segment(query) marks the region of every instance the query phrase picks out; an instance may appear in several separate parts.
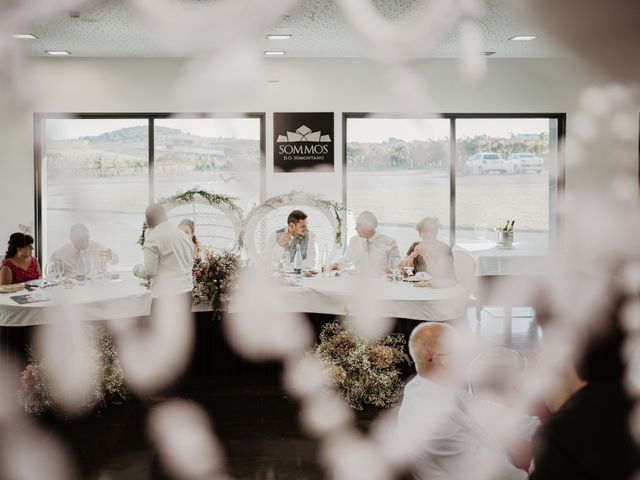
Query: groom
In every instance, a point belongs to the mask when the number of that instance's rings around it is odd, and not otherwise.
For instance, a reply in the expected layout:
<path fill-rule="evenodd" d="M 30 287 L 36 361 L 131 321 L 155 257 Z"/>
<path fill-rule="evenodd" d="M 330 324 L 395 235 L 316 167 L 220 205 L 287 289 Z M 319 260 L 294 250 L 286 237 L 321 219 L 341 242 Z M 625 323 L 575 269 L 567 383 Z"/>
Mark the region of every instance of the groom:
<path fill-rule="evenodd" d="M 297 246 L 299 244 L 304 266 L 310 268 L 315 267 L 316 255 L 316 235 L 308 229 L 307 215 L 302 210 L 294 210 L 288 215 L 287 222 L 287 227 L 278 230 L 270 235 L 267 241 L 267 251 L 272 262 L 278 262 L 287 251 L 290 256 L 290 260 L 293 261 Z"/>

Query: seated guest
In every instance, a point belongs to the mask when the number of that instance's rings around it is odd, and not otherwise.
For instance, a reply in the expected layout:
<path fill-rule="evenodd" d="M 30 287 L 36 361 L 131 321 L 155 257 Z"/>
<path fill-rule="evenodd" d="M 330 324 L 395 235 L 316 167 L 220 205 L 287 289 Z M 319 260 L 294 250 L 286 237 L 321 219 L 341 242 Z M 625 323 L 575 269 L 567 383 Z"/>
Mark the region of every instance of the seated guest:
<path fill-rule="evenodd" d="M 629 347 L 621 317 L 621 303 L 613 305 L 611 316 L 591 332 L 574 363 L 577 379 L 572 382 L 572 394 L 559 410 L 552 414 L 543 425 L 534 439 L 534 469 L 530 478 L 534 480 L 543 479 L 590 479 L 597 480 L 614 479 L 625 480 L 635 478 L 640 470 L 640 450 L 630 431 L 634 421 L 633 417 L 634 403 L 628 392 L 629 378 L 625 386 L 625 372 L 632 367 L 629 357 L 633 352 Z"/>
<path fill-rule="evenodd" d="M 51 254 L 50 261 L 58 261 L 64 266 L 64 276 L 75 277 L 78 275 L 78 267 L 80 259 L 83 255 L 88 268 L 90 268 L 91 262 L 99 257 L 104 257 L 112 264 L 117 264 L 119 258 L 110 249 L 99 243 L 91 240 L 88 228 L 82 224 L 75 224 L 70 229 L 70 242 L 57 249 Z"/>
<path fill-rule="evenodd" d="M 464 479 L 469 478 L 514 479 L 526 479 L 528 475 L 526 471 L 517 468 L 511 464 L 504 443 L 492 429 L 491 419 L 511 419 L 508 426 L 516 429 L 523 438 L 530 437 L 539 424 L 538 420 L 493 403 L 474 399 L 466 390 L 467 361 L 462 348 L 462 337 L 456 330 L 446 324 L 434 323 L 423 323 L 413 330 L 409 342 L 409 350 L 418 374 L 405 387 L 403 400 L 399 412 L 399 424 L 402 434 L 409 444 L 413 444 L 412 469 L 417 479 Z"/>
<path fill-rule="evenodd" d="M 191 292 L 193 288 L 192 274 L 193 258 L 193 243 L 191 238 L 181 230 L 169 222 L 164 208 L 159 204 L 152 204 L 146 209 L 145 216 L 149 230 L 143 246 L 144 258 L 144 263 L 134 266 L 134 275 L 151 281 L 152 298 L 175 296 L 187 298 L 191 306 Z"/>
<path fill-rule="evenodd" d="M 16 284 L 41 278 L 41 271 L 38 260 L 32 255 L 34 239 L 30 236 L 22 233 L 15 233 L 10 236 L 5 257 L 0 268 L 0 285 Z"/>
<path fill-rule="evenodd" d="M 367 266 L 375 273 L 382 273 L 391 266 L 399 266 L 401 259 L 396 241 L 390 237 L 376 232 L 378 222 L 376 217 L 371 211 L 363 211 L 356 220 L 356 230 L 357 234 L 350 239 L 347 250 L 344 256 L 335 263 L 331 265 L 331 269 L 338 269 L 342 268 L 349 263 L 353 263 L 357 269 L 361 269 Z"/>
<path fill-rule="evenodd" d="M 312 268 L 315 266 L 316 258 L 316 235 L 308 229 L 307 215 L 302 210 L 294 210 L 288 215 L 287 222 L 287 227 L 278 230 L 270 235 L 267 241 L 267 251 L 272 262 L 276 262 L 280 260 L 287 251 L 290 256 L 290 260 L 293 262 L 297 246 L 299 245 L 303 261 L 305 267 Z"/>
<path fill-rule="evenodd" d="M 201 245 L 197 238 L 195 234 L 195 226 L 194 222 L 190 219 L 184 219 L 179 223 L 178 227 L 190 237 L 192 241 L 194 246 L 194 250 L 193 255 L 194 258 L 199 257 L 202 252 Z"/>
<path fill-rule="evenodd" d="M 431 275 L 435 279 L 454 279 L 455 275 L 453 267 L 453 255 L 450 246 L 436 239 L 440 225 L 437 219 L 432 217 L 426 217 L 419 221 L 416 228 L 421 238 L 421 241 L 413 243 L 410 247 L 402 263 L 403 267 L 413 267 L 415 272 L 425 272 Z"/>

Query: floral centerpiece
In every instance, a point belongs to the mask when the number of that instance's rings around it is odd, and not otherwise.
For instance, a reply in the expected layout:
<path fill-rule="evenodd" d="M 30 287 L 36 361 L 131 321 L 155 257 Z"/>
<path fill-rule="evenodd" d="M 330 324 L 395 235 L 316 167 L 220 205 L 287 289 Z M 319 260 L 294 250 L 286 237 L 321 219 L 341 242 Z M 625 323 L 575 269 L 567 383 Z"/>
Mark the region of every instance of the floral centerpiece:
<path fill-rule="evenodd" d="M 96 336 L 98 339 L 97 348 L 92 351 L 92 393 L 88 400 L 87 408 L 101 408 L 112 402 L 119 401 L 127 399 L 127 392 L 124 383 L 124 374 L 111 336 L 103 329 L 97 328 Z M 39 415 L 54 408 L 56 404 L 47 374 L 45 362 L 29 352 L 30 361 L 20 376 L 21 386 L 18 395 L 21 404 L 27 413 Z"/>
<path fill-rule="evenodd" d="M 327 366 L 329 375 L 339 392 L 354 409 L 361 410 L 367 405 L 385 408 L 396 404 L 400 396 L 403 384 L 399 365 L 405 362 L 410 362 L 409 357 L 404 352 L 405 338 L 401 333 L 393 333 L 376 342 L 372 342 L 355 336 L 338 320 L 322 326 L 319 342 L 315 347 L 315 353 Z"/>
<path fill-rule="evenodd" d="M 219 254 L 206 250 L 204 256 L 195 258 L 192 271 L 194 284 L 193 291 L 193 300 L 194 304 L 207 304 L 212 306 L 213 311 L 219 313 L 224 309 L 230 296 L 237 277 L 237 273 L 240 265 L 240 258 L 238 254 L 225 251 Z"/>

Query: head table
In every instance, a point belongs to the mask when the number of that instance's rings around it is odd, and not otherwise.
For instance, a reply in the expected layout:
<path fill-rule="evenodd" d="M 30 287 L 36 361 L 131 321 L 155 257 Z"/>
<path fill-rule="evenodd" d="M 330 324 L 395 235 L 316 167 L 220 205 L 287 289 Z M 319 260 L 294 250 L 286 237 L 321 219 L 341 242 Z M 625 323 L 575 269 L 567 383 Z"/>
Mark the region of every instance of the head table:
<path fill-rule="evenodd" d="M 54 321 L 61 305 L 73 305 L 76 318 L 89 321 L 106 320 L 144 316 L 149 314 L 151 303 L 151 293 L 140 280 L 128 272 L 116 280 L 103 279 L 70 288 L 59 286 L 42 289 L 40 295 L 49 300 L 21 305 L 12 300 L 11 296 L 27 294 L 26 290 L 9 294 L 0 294 L 0 327 L 16 327 L 46 324 Z M 391 283 L 380 279 L 374 280 L 376 287 L 376 298 L 381 301 L 381 316 L 427 321 L 443 321 L 457 319 L 465 314 L 468 294 L 461 285 L 439 289 L 414 287 L 411 283 Z M 300 278 L 295 285 L 284 285 L 277 288 L 286 300 L 282 304 L 282 308 L 287 311 L 336 315 L 344 315 L 352 311 L 354 284 L 358 279 L 346 277 L 330 278 L 317 276 L 312 278 Z M 207 305 L 198 305 L 193 308 L 194 312 L 211 310 Z M 237 310 L 232 303 L 228 309 L 232 313 Z"/>

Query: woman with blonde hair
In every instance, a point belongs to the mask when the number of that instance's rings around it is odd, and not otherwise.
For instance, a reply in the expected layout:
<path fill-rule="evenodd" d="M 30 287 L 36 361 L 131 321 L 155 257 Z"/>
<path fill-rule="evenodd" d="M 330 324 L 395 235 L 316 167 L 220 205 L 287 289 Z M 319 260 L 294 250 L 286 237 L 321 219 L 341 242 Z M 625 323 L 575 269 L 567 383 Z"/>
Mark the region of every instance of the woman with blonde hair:
<path fill-rule="evenodd" d="M 440 225 L 438 219 L 434 217 L 425 217 L 417 223 L 416 228 L 421 238 L 421 241 L 413 243 L 408 250 L 407 255 L 402 262 L 402 267 L 413 267 L 415 272 L 425 272 L 431 275 L 435 279 L 455 279 L 455 275 L 453 265 L 453 254 L 450 246 L 438 240 L 437 237 Z"/>
<path fill-rule="evenodd" d="M 199 257 L 202 251 L 201 245 L 197 238 L 195 234 L 195 226 L 194 222 L 190 219 L 185 218 L 179 223 L 178 227 L 188 235 L 191 239 L 194 245 L 194 250 L 193 257 Z"/>

